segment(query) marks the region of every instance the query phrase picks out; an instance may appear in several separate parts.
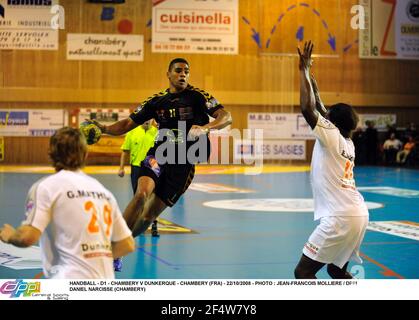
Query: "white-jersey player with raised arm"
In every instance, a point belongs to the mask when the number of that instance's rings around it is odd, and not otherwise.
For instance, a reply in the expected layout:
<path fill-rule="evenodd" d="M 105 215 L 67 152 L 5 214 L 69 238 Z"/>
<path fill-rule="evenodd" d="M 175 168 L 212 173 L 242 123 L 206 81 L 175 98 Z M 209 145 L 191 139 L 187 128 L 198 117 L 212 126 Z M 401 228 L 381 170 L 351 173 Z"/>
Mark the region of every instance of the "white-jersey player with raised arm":
<path fill-rule="evenodd" d="M 298 49 L 300 57 L 300 80 L 301 86 L 300 93 L 302 113 L 311 128 L 316 139 L 311 164 L 311 178 L 315 208 L 314 212 L 315 220 L 320 220 L 320 223 L 309 238 L 303 249 L 303 254 L 295 270 L 295 278 L 316 278 L 316 273 L 326 264 L 329 275 L 333 278 L 343 279 L 352 277 L 347 271 L 349 260 L 353 260 L 360 263 L 359 251 L 368 223 L 368 210 L 362 196 L 356 188 L 353 171 L 355 156 L 354 144 L 350 138 L 352 130 L 356 128 L 358 118 L 351 106 L 341 103 L 331 106 L 327 111 L 321 101 L 316 82 L 310 75 L 310 70 L 312 63 L 311 57 L 313 46 L 310 42 L 305 44 L 303 53 Z"/>

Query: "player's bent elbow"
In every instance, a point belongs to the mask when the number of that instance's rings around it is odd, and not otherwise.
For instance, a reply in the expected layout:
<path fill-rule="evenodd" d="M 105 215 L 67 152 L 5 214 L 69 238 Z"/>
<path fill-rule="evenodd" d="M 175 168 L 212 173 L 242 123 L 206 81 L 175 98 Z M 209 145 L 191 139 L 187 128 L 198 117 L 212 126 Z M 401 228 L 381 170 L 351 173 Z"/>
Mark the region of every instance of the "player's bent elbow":
<path fill-rule="evenodd" d="M 113 256 L 114 258 L 118 258 L 129 254 L 135 251 L 135 242 L 134 237 L 130 236 L 120 241 L 112 243 L 112 250 Z"/>
<path fill-rule="evenodd" d="M 131 235 L 128 239 L 127 248 L 127 254 L 130 253 L 134 252 L 136 247 L 134 238 Z"/>

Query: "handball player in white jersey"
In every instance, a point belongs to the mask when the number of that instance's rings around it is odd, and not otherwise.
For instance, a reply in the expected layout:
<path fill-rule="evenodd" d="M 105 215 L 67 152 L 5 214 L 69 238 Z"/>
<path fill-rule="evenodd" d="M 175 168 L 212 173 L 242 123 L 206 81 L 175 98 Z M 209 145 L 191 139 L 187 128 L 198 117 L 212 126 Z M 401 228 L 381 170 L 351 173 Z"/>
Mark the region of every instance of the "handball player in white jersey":
<path fill-rule="evenodd" d="M 356 188 L 353 173 L 355 154 L 354 144 L 350 138 L 352 130 L 357 126 L 358 118 L 351 106 L 341 103 L 331 106 L 327 111 L 322 104 L 314 77 L 310 77 L 310 70 L 312 63 L 311 55 L 313 48 L 313 43 L 305 43 L 303 54 L 298 48 L 299 57 L 300 81 L 300 100 L 302 113 L 311 128 L 316 139 L 311 164 L 311 178 L 314 200 L 314 217 L 316 221 L 320 219 L 320 223 L 309 238 L 303 249 L 303 254 L 294 272 L 297 279 L 316 279 L 316 273 L 327 264 L 327 272 L 333 279 L 345 279 L 352 278 L 351 274 L 346 270 L 350 259 L 362 264 L 359 254 L 359 249 L 365 234 L 369 213 L 363 198 Z"/>
<path fill-rule="evenodd" d="M 26 204 L 26 217 L 21 226 L 16 229 L 6 223 L 0 230 L 0 239 L 4 242 L 20 247 L 28 247 L 34 244 L 40 239 L 44 275 L 48 278 L 64 279 L 73 278 L 81 279 L 88 278 L 114 278 L 113 259 L 127 254 L 135 250 L 135 244 L 131 232 L 123 218 L 117 203 L 112 193 L 96 180 L 86 175 L 80 170 L 84 165 L 87 153 L 87 148 L 84 136 L 76 129 L 66 127 L 59 130 L 51 137 L 49 154 L 54 166 L 56 173 L 37 181 L 31 188 L 28 194 Z"/>

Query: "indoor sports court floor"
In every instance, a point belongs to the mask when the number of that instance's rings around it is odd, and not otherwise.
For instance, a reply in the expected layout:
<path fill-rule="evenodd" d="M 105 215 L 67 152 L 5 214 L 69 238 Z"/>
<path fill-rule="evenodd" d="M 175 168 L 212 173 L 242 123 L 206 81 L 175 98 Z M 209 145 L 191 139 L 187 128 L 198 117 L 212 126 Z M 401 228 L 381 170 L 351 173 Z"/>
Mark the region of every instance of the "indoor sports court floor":
<path fill-rule="evenodd" d="M 117 274 L 117 278 L 176 279 L 280 279 L 293 278 L 293 270 L 300 257 L 302 247 L 317 223 L 313 219 L 308 167 L 289 167 L 265 166 L 262 175 L 244 175 L 243 168 L 231 167 L 212 167 L 200 166 L 197 171 L 193 184 L 176 206 L 162 214 L 159 227 L 162 236 L 153 239 L 150 234 L 137 238 L 137 251 L 124 259 L 123 272 Z M 351 264 L 350 269 L 357 278 L 378 279 L 419 279 L 419 171 L 398 168 L 360 167 L 355 170 L 357 183 L 370 207 L 370 228 L 367 232 L 361 250 L 364 262 L 362 266 Z M 30 185 L 48 172 L 43 168 L 0 167 L 0 225 L 7 222 L 17 226 L 23 218 L 25 197 Z M 0 278 L 42 278 L 38 247 L 24 253 L 13 251 L 0 242 Z M 85 169 L 115 194 L 123 211 L 131 196 L 129 177 L 118 178 L 116 167 L 94 167 Z M 326 271 L 320 271 L 319 277 L 328 278 Z"/>

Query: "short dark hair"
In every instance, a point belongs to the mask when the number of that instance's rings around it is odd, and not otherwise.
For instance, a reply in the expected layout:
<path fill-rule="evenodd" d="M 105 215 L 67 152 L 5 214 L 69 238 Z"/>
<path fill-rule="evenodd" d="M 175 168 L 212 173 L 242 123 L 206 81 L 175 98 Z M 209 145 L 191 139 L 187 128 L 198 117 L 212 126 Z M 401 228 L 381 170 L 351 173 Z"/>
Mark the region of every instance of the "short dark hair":
<path fill-rule="evenodd" d="M 359 119 L 357 114 L 351 106 L 343 103 L 339 103 L 330 107 L 328 115 L 329 120 L 343 133 L 349 135 L 351 131 L 355 129 L 358 123 Z"/>
<path fill-rule="evenodd" d="M 58 171 L 63 169 L 72 170 L 76 170 L 83 167 L 85 163 L 87 148 L 86 141 L 84 136 L 79 129 L 68 127 L 64 127 L 56 131 L 57 132 L 50 138 L 49 155 L 53 163 L 54 168 Z"/>
<path fill-rule="evenodd" d="M 171 70 L 174 64 L 179 63 L 184 63 L 188 65 L 189 67 L 189 65 L 188 61 L 183 58 L 176 58 L 172 60 L 169 65 L 168 70 L 168 71 L 172 71 Z"/>

